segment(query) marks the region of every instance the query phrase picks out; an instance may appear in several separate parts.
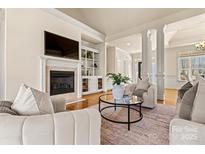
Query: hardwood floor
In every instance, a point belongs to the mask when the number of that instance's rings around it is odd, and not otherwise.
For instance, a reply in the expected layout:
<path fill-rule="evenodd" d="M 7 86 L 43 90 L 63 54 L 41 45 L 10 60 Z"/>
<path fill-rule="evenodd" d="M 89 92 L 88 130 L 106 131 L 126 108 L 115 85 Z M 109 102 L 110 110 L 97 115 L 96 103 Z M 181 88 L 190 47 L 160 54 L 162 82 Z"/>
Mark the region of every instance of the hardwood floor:
<path fill-rule="evenodd" d="M 71 110 L 82 109 L 92 105 L 98 104 L 99 98 L 100 95 L 105 94 L 104 92 L 99 92 L 101 93 L 97 93 L 83 96 L 84 100 L 85 99 L 87 100 L 80 103 L 78 103 L 67 105 L 66 109 Z M 172 89 L 166 89 L 165 92 L 165 100 L 163 101 L 158 100 L 158 103 L 163 104 L 172 105 L 176 105 L 177 91 L 178 90 Z M 110 92 L 112 91 L 108 92 L 107 93 L 112 93 Z"/>

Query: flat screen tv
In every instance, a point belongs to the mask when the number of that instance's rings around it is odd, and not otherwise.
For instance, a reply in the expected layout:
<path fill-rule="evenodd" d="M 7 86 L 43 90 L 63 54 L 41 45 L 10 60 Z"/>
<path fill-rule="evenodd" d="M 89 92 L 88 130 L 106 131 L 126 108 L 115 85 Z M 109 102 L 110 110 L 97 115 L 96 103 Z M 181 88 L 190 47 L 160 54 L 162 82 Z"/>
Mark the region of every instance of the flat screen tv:
<path fill-rule="evenodd" d="M 79 42 L 71 39 L 67 38 L 45 31 L 44 33 L 45 45 L 45 55 L 61 57 L 73 59 L 79 60 Z"/>

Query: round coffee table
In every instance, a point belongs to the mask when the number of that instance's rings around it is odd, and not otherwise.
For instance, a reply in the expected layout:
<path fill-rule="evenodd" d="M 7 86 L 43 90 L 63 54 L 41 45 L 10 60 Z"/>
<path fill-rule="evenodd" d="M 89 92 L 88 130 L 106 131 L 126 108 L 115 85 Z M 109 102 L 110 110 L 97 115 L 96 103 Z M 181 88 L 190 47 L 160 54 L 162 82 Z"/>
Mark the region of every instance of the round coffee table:
<path fill-rule="evenodd" d="M 101 114 L 101 117 L 111 122 L 123 124 L 128 124 L 128 130 L 130 130 L 130 124 L 135 123 L 143 119 L 143 115 L 141 111 L 141 105 L 143 102 L 144 101 L 140 98 L 135 96 L 126 96 L 121 99 L 113 99 L 115 98 L 111 95 L 113 94 L 104 94 L 99 97 L 99 110 Z M 103 115 L 103 111 L 107 110 L 108 109 L 113 108 L 113 112 L 117 110 L 115 109 L 119 107 L 128 109 L 127 110 L 127 121 L 122 121 L 111 119 Z M 139 113 L 139 115 L 135 120 L 131 121 L 130 118 L 131 120 L 130 115 L 131 117 L 130 112 L 132 110 Z M 108 106 L 102 107 L 102 103 L 108 104 L 106 105 Z"/>

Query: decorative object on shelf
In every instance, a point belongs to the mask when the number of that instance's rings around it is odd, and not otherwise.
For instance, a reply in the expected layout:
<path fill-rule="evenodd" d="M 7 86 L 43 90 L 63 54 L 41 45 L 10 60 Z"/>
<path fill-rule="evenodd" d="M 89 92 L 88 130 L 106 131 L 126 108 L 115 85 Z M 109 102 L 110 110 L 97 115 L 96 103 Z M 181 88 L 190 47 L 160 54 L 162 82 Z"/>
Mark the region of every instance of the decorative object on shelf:
<path fill-rule="evenodd" d="M 129 82 L 130 80 L 130 78 L 126 76 L 122 76 L 122 74 L 120 73 L 117 74 L 113 73 L 109 73 L 108 72 L 107 77 L 112 80 L 113 85 L 112 94 L 113 92 L 113 97 L 116 99 L 122 99 L 124 94 L 124 85 L 123 87 L 122 83 L 125 84 Z"/>
<path fill-rule="evenodd" d="M 96 49 L 84 46 L 82 46 L 81 49 L 81 63 L 82 61 L 81 69 L 85 70 L 86 71 L 82 72 L 82 76 L 100 76 L 99 66 L 101 58 L 100 60 L 99 55 L 99 51 Z"/>
<path fill-rule="evenodd" d="M 98 67 L 96 63 L 94 63 L 94 67 L 97 68 Z"/>
<path fill-rule="evenodd" d="M 87 58 L 92 59 L 93 59 L 92 52 L 87 52 Z"/>
<path fill-rule="evenodd" d="M 205 41 L 201 41 L 203 42 L 196 43 L 195 46 L 197 50 L 201 51 L 205 51 Z"/>
<path fill-rule="evenodd" d="M 82 53 L 82 58 L 86 58 L 86 54 L 84 50 Z"/>

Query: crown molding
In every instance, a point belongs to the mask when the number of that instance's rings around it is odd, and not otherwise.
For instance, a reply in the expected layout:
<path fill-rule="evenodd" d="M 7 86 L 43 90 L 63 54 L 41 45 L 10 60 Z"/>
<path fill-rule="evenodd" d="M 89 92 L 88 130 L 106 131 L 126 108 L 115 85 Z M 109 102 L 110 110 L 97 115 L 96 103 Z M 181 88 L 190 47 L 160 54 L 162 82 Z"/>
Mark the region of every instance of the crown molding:
<path fill-rule="evenodd" d="M 205 9 L 186 9 L 186 10 L 178 12 L 174 14 L 168 16 L 151 22 L 135 27 L 129 29 L 125 31 L 123 31 L 119 33 L 113 34 L 109 36 L 106 37 L 106 41 L 110 42 L 111 41 L 124 37 L 131 35 L 140 33 L 148 29 L 158 29 L 162 28 L 166 25 L 172 23 L 188 18 L 199 15 L 205 13 Z"/>
<path fill-rule="evenodd" d="M 105 35 L 92 28 L 85 24 L 77 20 L 62 12 L 54 8 L 44 8 L 40 10 L 44 10 L 42 11 L 46 12 L 62 20 L 75 26 L 79 28 L 81 32 L 81 34 L 88 36 L 100 42 L 104 42 L 105 38 Z"/>

